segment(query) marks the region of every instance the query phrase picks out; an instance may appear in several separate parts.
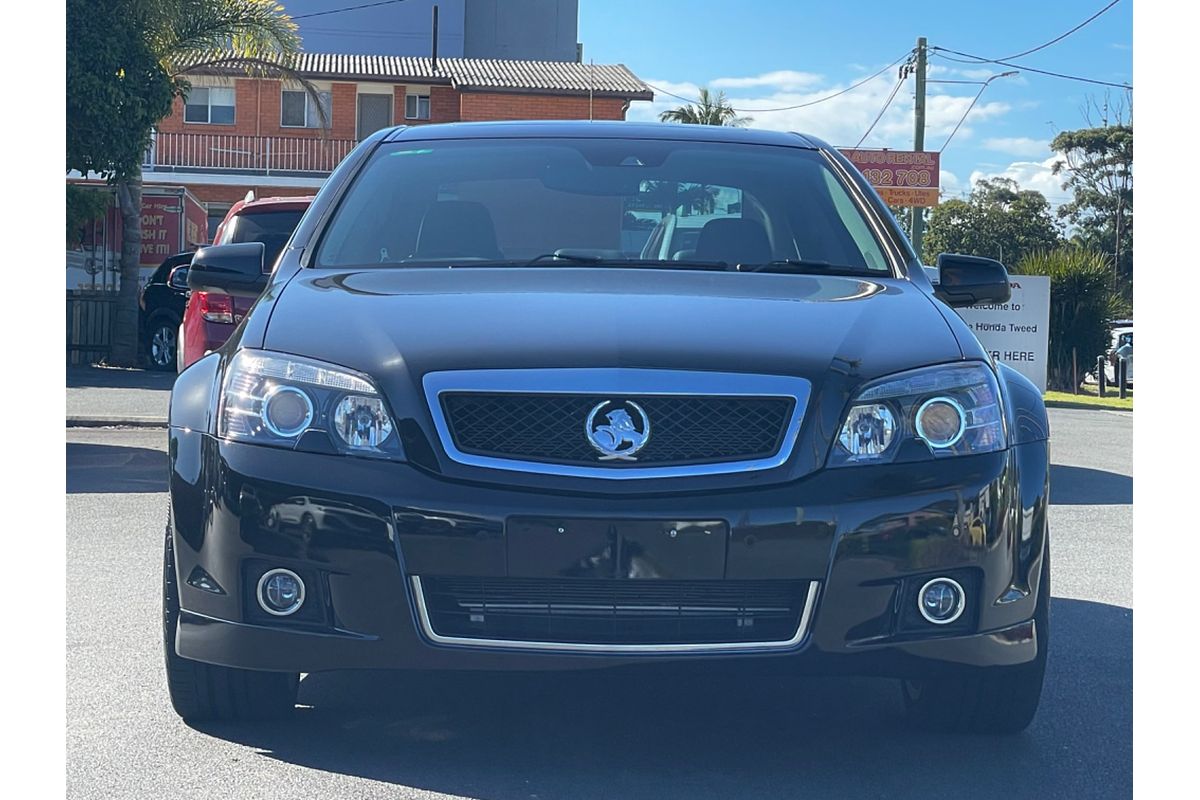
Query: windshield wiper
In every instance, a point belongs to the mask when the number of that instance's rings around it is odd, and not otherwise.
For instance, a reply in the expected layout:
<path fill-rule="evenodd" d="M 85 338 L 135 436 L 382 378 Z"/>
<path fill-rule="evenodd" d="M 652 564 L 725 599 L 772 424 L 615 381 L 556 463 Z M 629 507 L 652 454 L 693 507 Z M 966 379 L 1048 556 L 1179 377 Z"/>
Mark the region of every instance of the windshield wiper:
<path fill-rule="evenodd" d="M 605 262 L 607 260 L 596 255 L 571 253 L 563 251 L 558 251 L 554 252 L 542 254 L 534 257 L 521 266 L 533 266 L 539 263 L 547 261 L 554 262 L 559 261 L 563 262 L 596 264 Z"/>
<path fill-rule="evenodd" d="M 887 276 L 881 271 L 836 264 L 821 260 L 793 259 L 778 259 L 767 262 L 755 264 L 739 264 L 737 270 L 745 272 L 780 272 L 810 274 L 824 274 L 875 277 Z"/>
<path fill-rule="evenodd" d="M 714 270 L 727 270 L 729 265 L 722 261 L 706 261 L 663 259 L 649 259 L 614 257 L 607 257 L 561 250 L 553 253 L 540 254 L 521 265 L 527 267 L 543 263 L 551 265 L 563 265 L 584 264 L 620 267 L 700 268 Z"/>

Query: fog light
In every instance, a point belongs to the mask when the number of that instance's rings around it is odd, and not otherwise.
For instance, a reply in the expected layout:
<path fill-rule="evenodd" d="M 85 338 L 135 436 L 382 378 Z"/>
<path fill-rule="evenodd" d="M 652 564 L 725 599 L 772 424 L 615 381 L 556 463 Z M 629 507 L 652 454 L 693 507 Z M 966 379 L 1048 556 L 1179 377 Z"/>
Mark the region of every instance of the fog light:
<path fill-rule="evenodd" d="M 311 424 L 314 413 L 313 405 L 307 394 L 300 390 L 289 386 L 275 387 L 268 392 L 263 402 L 262 419 L 269 430 L 278 436 L 285 438 L 294 437 L 306 430 Z"/>
<path fill-rule="evenodd" d="M 959 583 L 949 578 L 942 577 L 928 581 L 920 590 L 917 600 L 920 613 L 928 622 L 938 625 L 945 625 L 953 622 L 961 616 L 965 608 L 965 592 Z"/>
<path fill-rule="evenodd" d="M 299 610 L 305 599 L 305 586 L 299 576 L 289 570 L 279 568 L 268 571 L 259 579 L 257 587 L 258 602 L 265 612 L 276 616 L 287 616 Z"/>

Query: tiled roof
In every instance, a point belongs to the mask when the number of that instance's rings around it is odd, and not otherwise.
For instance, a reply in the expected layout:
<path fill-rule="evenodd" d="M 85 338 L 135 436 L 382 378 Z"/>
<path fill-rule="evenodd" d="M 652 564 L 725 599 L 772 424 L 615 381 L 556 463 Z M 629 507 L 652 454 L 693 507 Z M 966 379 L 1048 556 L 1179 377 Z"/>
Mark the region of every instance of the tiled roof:
<path fill-rule="evenodd" d="M 624 65 L 595 65 L 573 62 L 451 58 L 439 58 L 436 73 L 430 57 L 301 53 L 296 64 L 297 71 L 308 78 L 316 78 L 372 81 L 409 81 L 434 84 L 447 84 L 459 89 L 477 90 L 545 92 L 560 94 L 595 94 L 649 100 L 653 98 L 653 92 Z"/>

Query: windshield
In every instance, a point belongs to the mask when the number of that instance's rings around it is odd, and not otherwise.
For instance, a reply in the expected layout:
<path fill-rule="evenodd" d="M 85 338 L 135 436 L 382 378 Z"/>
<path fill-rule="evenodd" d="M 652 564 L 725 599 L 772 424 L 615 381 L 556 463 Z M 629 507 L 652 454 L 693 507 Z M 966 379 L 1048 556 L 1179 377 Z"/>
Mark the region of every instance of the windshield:
<path fill-rule="evenodd" d="M 304 209 L 247 211 L 235 216 L 230 222 L 231 229 L 225 233 L 222 244 L 261 242 L 265 245 L 264 262 L 266 269 L 270 270 L 304 214 Z"/>
<path fill-rule="evenodd" d="M 634 262 L 684 267 L 789 266 L 819 266 L 825 270 L 890 274 L 888 258 L 857 205 L 821 153 L 799 148 L 702 142 L 607 139 L 483 139 L 405 142 L 382 145 L 348 191 L 321 242 L 315 264 L 324 267 L 358 267 L 376 265 L 447 266 Z"/>

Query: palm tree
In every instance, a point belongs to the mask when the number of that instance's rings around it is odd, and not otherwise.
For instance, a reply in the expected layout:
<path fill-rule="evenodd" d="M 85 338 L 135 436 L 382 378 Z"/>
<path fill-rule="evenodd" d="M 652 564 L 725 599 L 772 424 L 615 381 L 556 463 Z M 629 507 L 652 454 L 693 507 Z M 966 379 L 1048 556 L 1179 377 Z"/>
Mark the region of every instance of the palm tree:
<path fill-rule="evenodd" d="M 738 116 L 735 110 L 728 102 L 723 91 L 719 91 L 715 97 L 705 88 L 700 88 L 699 93 L 699 101 L 694 104 L 689 104 L 664 111 L 660 114 L 660 121 L 681 123 L 740 127 L 753 122 L 753 118 Z"/>
<path fill-rule="evenodd" d="M 145 0 L 133 3 L 146 19 L 145 36 L 163 72 L 171 79 L 176 96 L 186 97 L 190 87 L 185 73 L 209 69 L 236 69 L 249 75 L 282 77 L 299 82 L 317 101 L 322 128 L 326 127 L 325 111 L 313 86 L 290 67 L 301 46 L 296 25 L 276 0 Z M 142 174 L 138 166 L 115 185 L 123 226 L 120 291 L 117 300 L 110 361 L 129 367 L 137 361 L 138 334 L 137 323 L 140 254 L 142 242 L 141 218 Z"/>

